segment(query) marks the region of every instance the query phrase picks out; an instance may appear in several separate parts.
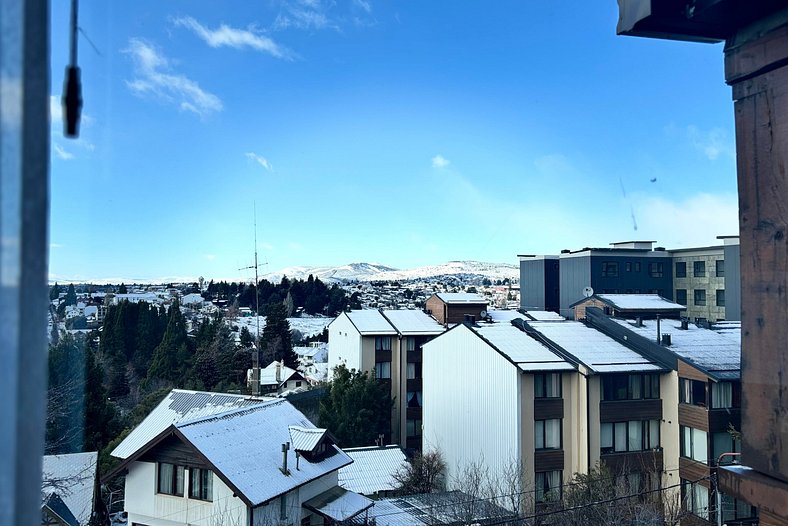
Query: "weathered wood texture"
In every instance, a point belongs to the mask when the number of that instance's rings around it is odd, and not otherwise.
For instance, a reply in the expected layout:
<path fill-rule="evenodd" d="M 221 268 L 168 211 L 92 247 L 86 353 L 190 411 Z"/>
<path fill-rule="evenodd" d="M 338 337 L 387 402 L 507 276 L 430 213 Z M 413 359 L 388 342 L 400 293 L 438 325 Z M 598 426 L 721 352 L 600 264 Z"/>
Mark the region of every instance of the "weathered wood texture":
<path fill-rule="evenodd" d="M 690 427 L 708 432 L 709 430 L 709 417 L 708 412 L 705 407 L 703 407 L 680 403 L 678 409 L 679 421 L 680 425 Z"/>
<path fill-rule="evenodd" d="M 655 400 L 608 401 L 602 401 L 600 404 L 600 422 L 604 423 L 628 421 L 629 420 L 650 420 L 662 418 L 662 400 L 657 399 Z"/>
<path fill-rule="evenodd" d="M 561 398 L 556 398 L 554 399 L 536 399 L 534 402 L 534 420 L 559 419 L 563 418 L 564 414 L 564 400 Z"/>
<path fill-rule="evenodd" d="M 788 180 L 786 173 L 788 154 L 788 24 L 779 28 L 741 45 L 730 44 L 726 50 L 726 80 L 733 86 L 736 131 L 740 226 L 742 303 L 742 402 L 743 460 L 748 466 L 788 482 L 788 319 Z"/>
<path fill-rule="evenodd" d="M 534 470 L 537 472 L 559 470 L 564 470 L 564 450 L 540 450 L 534 452 Z"/>

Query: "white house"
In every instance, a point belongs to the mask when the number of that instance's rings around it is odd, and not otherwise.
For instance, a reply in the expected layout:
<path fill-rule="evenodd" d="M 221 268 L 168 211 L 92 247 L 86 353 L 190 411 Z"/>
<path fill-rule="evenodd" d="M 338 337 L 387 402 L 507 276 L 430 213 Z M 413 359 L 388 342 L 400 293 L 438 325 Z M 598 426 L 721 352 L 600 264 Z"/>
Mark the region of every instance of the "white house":
<path fill-rule="evenodd" d="M 334 444 L 334 439 L 327 430 L 317 428 L 301 413 L 284 399 L 255 399 L 233 395 L 180 391 L 173 391 L 111 454 L 125 459 L 106 478 L 125 471 L 125 507 L 129 524 L 143 524 L 151 526 L 232 524 L 258 526 L 310 526 L 348 520 L 372 507 L 372 500 L 337 486 L 338 470 L 353 461 Z"/>
<path fill-rule="evenodd" d="M 184 295 L 181 299 L 181 304 L 185 306 L 187 305 L 196 306 L 200 306 L 204 302 L 204 298 L 200 294 L 194 293 Z"/>
<path fill-rule="evenodd" d="M 274 361 L 265 368 L 260 369 L 260 387 L 263 394 L 281 394 L 299 388 L 307 386 L 308 383 L 302 374 L 298 371 L 286 366 L 281 362 Z M 251 387 L 253 369 L 247 370 L 247 385 Z"/>

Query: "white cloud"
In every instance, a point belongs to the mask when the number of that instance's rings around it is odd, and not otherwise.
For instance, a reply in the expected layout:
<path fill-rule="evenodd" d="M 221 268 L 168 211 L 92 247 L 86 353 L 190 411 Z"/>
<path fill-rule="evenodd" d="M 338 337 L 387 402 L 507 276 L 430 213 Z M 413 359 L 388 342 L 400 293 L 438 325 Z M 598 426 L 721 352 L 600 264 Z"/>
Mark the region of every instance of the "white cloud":
<path fill-rule="evenodd" d="M 362 9 L 367 13 L 371 13 L 371 5 L 369 1 L 363 0 L 353 0 L 353 4 Z"/>
<path fill-rule="evenodd" d="M 206 260 L 211 261 L 215 260 L 217 256 L 214 254 L 204 254 L 203 257 Z"/>
<path fill-rule="evenodd" d="M 291 54 L 288 50 L 280 46 L 270 38 L 260 34 L 251 29 L 245 29 L 233 28 L 223 23 L 216 29 L 212 30 L 207 28 L 191 17 L 182 17 L 174 20 L 175 25 L 184 27 L 191 30 L 211 47 L 215 48 L 224 47 L 231 47 L 237 49 L 249 48 L 261 52 L 269 54 L 277 58 L 290 58 Z"/>
<path fill-rule="evenodd" d="M 74 157 L 74 155 L 63 148 L 63 147 L 56 143 L 53 143 L 53 147 L 56 154 L 60 159 L 65 160 L 72 160 Z"/>
<path fill-rule="evenodd" d="M 152 95 L 167 102 L 177 104 L 179 108 L 203 116 L 223 110 L 223 105 L 219 97 L 200 88 L 199 84 L 183 75 L 171 73 L 167 58 L 152 45 L 141 39 L 132 38 L 125 52 L 131 55 L 135 68 L 135 79 L 126 82 L 132 92 L 138 95 Z"/>
<path fill-rule="evenodd" d="M 694 148 L 701 152 L 710 160 L 717 160 L 721 155 L 735 160 L 735 145 L 733 140 L 729 138 L 727 132 L 721 128 L 713 128 L 707 131 L 704 131 L 693 125 L 689 125 L 686 130 L 687 136 Z"/>
<path fill-rule="evenodd" d="M 432 167 L 440 169 L 447 167 L 450 163 L 450 161 L 442 156 L 443 155 L 438 154 L 431 159 Z"/>
<path fill-rule="evenodd" d="M 248 152 L 245 154 L 247 158 L 256 162 L 265 169 L 270 172 L 273 171 L 273 168 L 269 161 L 266 158 L 252 152 Z"/>

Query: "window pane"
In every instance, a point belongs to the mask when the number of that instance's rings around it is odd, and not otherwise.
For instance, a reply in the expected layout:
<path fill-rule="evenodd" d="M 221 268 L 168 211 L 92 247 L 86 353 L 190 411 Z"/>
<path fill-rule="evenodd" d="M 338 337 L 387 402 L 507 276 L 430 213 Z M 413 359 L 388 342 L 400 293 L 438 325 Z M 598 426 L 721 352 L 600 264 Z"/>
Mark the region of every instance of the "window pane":
<path fill-rule="evenodd" d="M 636 400 L 642 398 L 641 387 L 641 375 L 633 374 L 629 376 L 629 390 L 631 394 L 631 399 Z"/>
<path fill-rule="evenodd" d="M 184 496 L 184 488 L 185 468 L 182 466 L 176 466 L 175 470 L 176 474 L 175 487 L 175 494 L 180 496 Z"/>
<path fill-rule="evenodd" d="M 541 374 L 536 374 L 534 377 L 534 389 L 536 398 L 540 398 L 545 397 L 545 391 L 546 393 L 545 384 L 545 375 Z"/>
<path fill-rule="evenodd" d="M 561 419 L 552 419 L 545 422 L 545 448 L 557 449 L 561 447 Z"/>
<path fill-rule="evenodd" d="M 707 434 L 705 431 L 692 428 L 693 459 L 700 462 L 707 463 L 708 459 Z"/>
<path fill-rule="evenodd" d="M 732 407 L 732 383 L 728 382 L 716 382 L 711 384 L 712 398 L 712 408 L 728 408 Z"/>
<path fill-rule="evenodd" d="M 544 421 L 540 420 L 535 422 L 535 449 L 542 449 L 545 447 L 544 432 Z"/>
<path fill-rule="evenodd" d="M 630 421 L 628 428 L 628 451 L 638 451 L 642 449 L 642 421 Z"/>
<path fill-rule="evenodd" d="M 648 448 L 655 448 L 660 447 L 660 420 L 650 420 L 649 423 L 649 439 Z"/>
<path fill-rule="evenodd" d="M 172 494 L 173 492 L 173 473 L 174 465 L 167 463 L 159 463 L 159 493 Z"/>
<path fill-rule="evenodd" d="M 561 375 L 558 373 L 550 373 L 547 377 L 547 397 L 561 397 Z"/>
<path fill-rule="evenodd" d="M 627 426 L 626 422 L 622 422 L 618 423 L 615 423 L 614 447 L 616 452 L 626 451 L 627 443 Z"/>
<path fill-rule="evenodd" d="M 602 448 L 613 448 L 613 423 L 602 423 L 600 427 L 601 436 L 600 440 Z"/>

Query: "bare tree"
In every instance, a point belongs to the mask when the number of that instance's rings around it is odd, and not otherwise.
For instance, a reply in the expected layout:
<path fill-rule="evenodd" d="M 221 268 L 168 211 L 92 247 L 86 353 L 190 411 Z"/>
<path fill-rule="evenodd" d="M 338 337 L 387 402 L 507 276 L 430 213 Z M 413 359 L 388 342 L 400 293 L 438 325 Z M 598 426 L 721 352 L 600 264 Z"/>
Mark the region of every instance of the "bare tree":
<path fill-rule="evenodd" d="M 405 495 L 427 493 L 431 493 L 443 490 L 445 486 L 445 480 L 446 464 L 440 452 L 436 450 L 432 450 L 417 454 L 408 463 L 393 474 L 394 479 L 400 484 L 400 492 Z"/>

